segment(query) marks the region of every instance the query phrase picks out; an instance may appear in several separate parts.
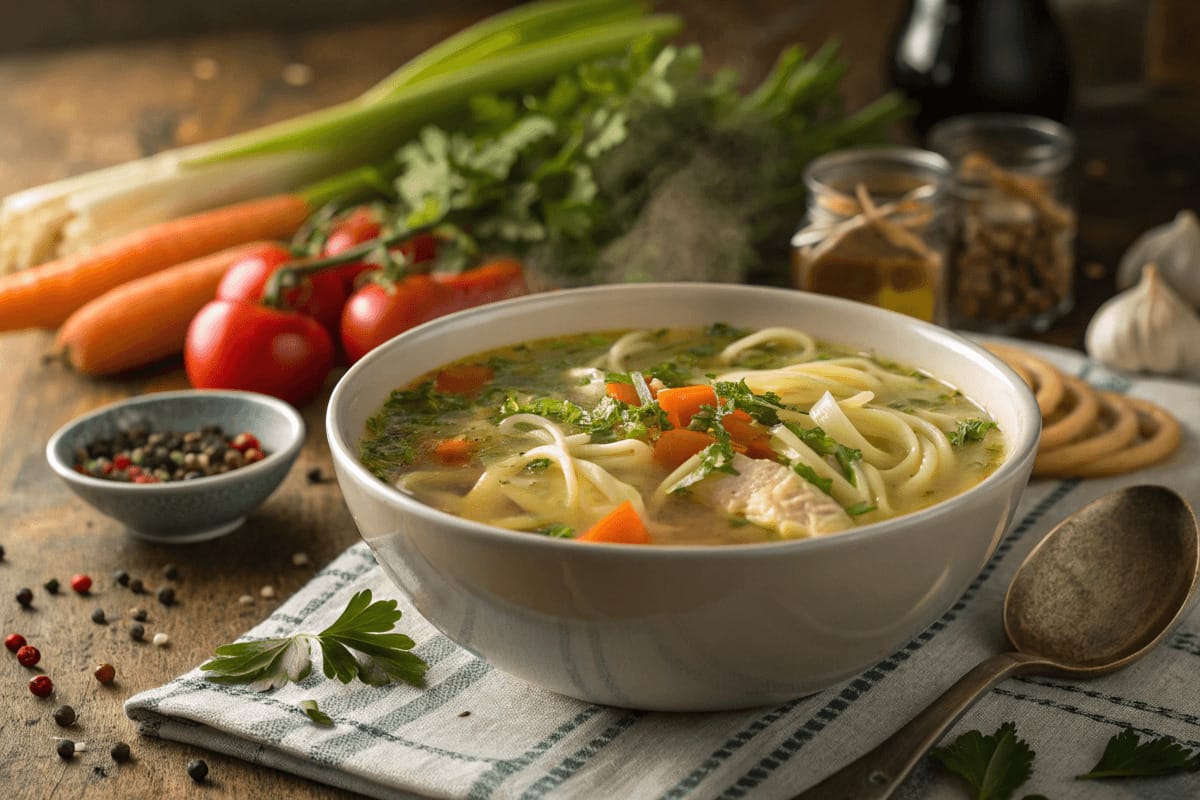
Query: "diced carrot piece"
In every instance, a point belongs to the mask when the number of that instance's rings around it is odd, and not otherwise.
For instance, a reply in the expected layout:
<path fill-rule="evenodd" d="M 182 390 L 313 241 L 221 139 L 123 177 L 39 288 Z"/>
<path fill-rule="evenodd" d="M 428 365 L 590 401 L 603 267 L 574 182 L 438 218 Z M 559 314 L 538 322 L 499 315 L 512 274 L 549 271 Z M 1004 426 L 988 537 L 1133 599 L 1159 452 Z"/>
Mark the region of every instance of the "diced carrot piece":
<path fill-rule="evenodd" d="M 627 500 L 620 504 L 615 509 L 592 525 L 586 532 L 575 538 L 585 541 L 630 544 L 648 544 L 649 537 L 645 526 L 631 502 Z"/>
<path fill-rule="evenodd" d="M 675 428 L 686 428 L 690 422 L 693 415 L 706 405 L 715 407 L 718 403 L 715 391 L 711 385 L 696 385 L 683 387 L 662 389 L 656 397 L 659 405 L 667 415 L 668 422 Z"/>
<path fill-rule="evenodd" d="M 729 434 L 734 444 L 742 446 L 746 455 L 752 458 L 762 458 L 774 460 L 777 455 L 770 445 L 770 433 L 756 424 L 749 414 L 743 410 L 738 409 L 723 417 L 721 421 L 723 426 Z"/>
<path fill-rule="evenodd" d="M 440 463 L 446 466 L 464 466 L 472 460 L 476 447 L 476 443 L 460 437 L 441 441 L 433 448 L 433 455 Z"/>
<path fill-rule="evenodd" d="M 652 455 L 653 460 L 661 466 L 669 470 L 674 470 L 689 458 L 715 442 L 716 438 L 707 433 L 683 428 L 676 428 L 662 433 L 655 444 Z"/>
<path fill-rule="evenodd" d="M 641 406 L 641 401 L 633 385 L 620 382 L 608 382 L 605 385 L 607 395 L 627 404 L 634 406 Z"/>
<path fill-rule="evenodd" d="M 448 367 L 440 371 L 435 380 L 435 389 L 440 393 L 465 395 L 472 394 L 478 391 L 494 377 L 494 370 L 486 365 L 478 364 L 465 364 Z"/>

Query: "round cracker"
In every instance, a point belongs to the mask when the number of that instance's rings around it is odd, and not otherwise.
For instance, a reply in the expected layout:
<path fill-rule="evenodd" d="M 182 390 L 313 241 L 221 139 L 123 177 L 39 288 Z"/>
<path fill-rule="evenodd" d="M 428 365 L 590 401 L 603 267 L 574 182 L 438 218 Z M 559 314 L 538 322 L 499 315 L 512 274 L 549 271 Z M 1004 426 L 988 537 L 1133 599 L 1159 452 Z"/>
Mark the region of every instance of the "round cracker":
<path fill-rule="evenodd" d="M 1139 420 L 1137 411 L 1134 406 L 1121 396 L 1111 392 L 1098 392 L 1099 403 L 1104 410 L 1087 429 L 1087 433 L 1056 447 L 1040 447 L 1035 461 L 1034 474 L 1040 477 L 1071 477 L 1077 475 L 1090 464 L 1103 459 L 1134 441 L 1139 434 Z"/>

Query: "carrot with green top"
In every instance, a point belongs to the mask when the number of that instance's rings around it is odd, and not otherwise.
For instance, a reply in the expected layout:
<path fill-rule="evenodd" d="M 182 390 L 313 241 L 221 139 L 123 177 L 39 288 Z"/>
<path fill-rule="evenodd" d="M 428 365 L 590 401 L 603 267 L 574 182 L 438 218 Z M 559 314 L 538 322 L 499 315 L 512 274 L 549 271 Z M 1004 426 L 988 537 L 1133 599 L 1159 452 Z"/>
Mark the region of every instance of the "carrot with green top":
<path fill-rule="evenodd" d="M 90 375 L 111 375 L 145 365 L 182 351 L 191 319 L 214 297 L 218 285 L 230 266 L 267 249 L 274 250 L 280 246 L 266 241 L 232 248 L 173 266 L 113 288 L 76 310 L 61 327 L 55 345 L 77 371 Z"/>
<path fill-rule="evenodd" d="M 288 238 L 300 227 L 312 211 L 307 201 L 297 195 L 277 195 L 220 208 L 147 227 L 98 246 L 83 253 L 49 262 L 0 278 L 0 331 L 36 327 L 51 328 L 59 326 L 87 302 L 122 284 L 223 249 L 258 240 Z"/>
<path fill-rule="evenodd" d="M 649 536 L 644 524 L 631 502 L 626 500 L 590 527 L 587 531 L 576 538 L 583 541 L 628 544 L 649 544 Z"/>

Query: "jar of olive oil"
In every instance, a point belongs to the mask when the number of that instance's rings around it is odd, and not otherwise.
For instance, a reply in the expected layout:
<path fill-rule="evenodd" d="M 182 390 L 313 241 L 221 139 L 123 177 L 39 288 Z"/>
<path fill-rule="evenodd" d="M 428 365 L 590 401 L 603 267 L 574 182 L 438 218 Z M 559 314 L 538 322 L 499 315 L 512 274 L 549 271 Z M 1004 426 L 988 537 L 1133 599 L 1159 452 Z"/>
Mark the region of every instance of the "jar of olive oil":
<path fill-rule="evenodd" d="M 866 302 L 928 321 L 944 324 L 946 316 L 945 289 L 949 163 L 937 153 L 905 147 L 843 149 L 814 160 L 805 171 L 804 182 L 808 195 L 807 214 L 802 226 L 792 239 L 793 282 L 797 288 Z"/>

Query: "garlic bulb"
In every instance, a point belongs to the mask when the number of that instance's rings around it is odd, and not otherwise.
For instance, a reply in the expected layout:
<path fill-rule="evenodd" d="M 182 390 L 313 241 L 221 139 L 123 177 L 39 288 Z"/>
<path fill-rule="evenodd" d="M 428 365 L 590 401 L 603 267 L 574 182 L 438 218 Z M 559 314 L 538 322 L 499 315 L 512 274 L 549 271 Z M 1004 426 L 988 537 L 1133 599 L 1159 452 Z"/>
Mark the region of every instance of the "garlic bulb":
<path fill-rule="evenodd" d="M 1117 274 L 1117 286 L 1122 289 L 1132 286 L 1142 275 L 1142 268 L 1148 264 L 1155 264 L 1161 272 L 1161 278 L 1194 308 L 1200 308 L 1200 221 L 1192 210 L 1179 211 L 1174 221 L 1151 229 L 1138 237 L 1122 257 Z"/>
<path fill-rule="evenodd" d="M 1155 265 L 1147 264 L 1138 285 L 1109 299 L 1097 311 L 1088 325 L 1085 337 L 1086 350 L 1093 359 L 1109 366 L 1132 371 L 1143 371 L 1200 378 L 1200 317 L 1161 278 Z"/>

